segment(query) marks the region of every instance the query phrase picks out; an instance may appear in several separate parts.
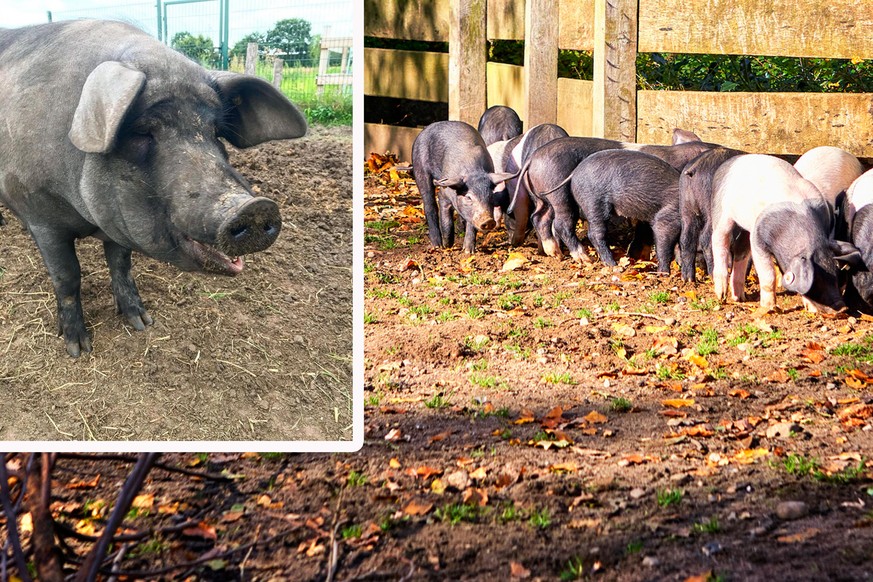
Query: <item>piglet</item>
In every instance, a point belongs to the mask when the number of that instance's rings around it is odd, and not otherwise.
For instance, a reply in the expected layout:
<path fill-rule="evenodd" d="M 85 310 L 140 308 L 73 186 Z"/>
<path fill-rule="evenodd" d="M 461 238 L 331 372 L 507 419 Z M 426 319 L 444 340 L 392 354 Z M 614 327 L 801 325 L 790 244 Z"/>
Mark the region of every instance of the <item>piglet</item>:
<path fill-rule="evenodd" d="M 803 154 L 794 164 L 795 169 L 805 178 L 814 184 L 829 203 L 833 206 L 839 194 L 846 191 L 849 186 L 863 173 L 863 169 L 858 159 L 849 152 L 833 146 L 820 146 L 812 149 Z"/>
<path fill-rule="evenodd" d="M 831 313 L 845 310 L 846 306 L 838 288 L 836 254 L 847 260 L 857 260 L 859 256 L 854 246 L 829 239 L 831 218 L 829 205 L 814 184 L 803 178 L 791 164 L 773 156 L 748 154 L 731 158 L 719 167 L 713 179 L 713 277 L 716 297 L 724 301 L 728 293 L 728 274 L 732 272 L 730 284 L 731 299 L 739 302 L 745 300 L 744 287 L 750 251 L 760 284 L 760 304 L 762 312 L 776 309 L 776 274 L 773 263 L 774 258 L 782 271 L 782 283 L 785 289 L 803 295 L 807 309 L 811 311 L 820 310 Z"/>
<path fill-rule="evenodd" d="M 480 118 L 478 125 L 478 130 L 484 141 L 487 146 L 499 141 L 505 141 L 522 134 L 523 130 L 522 122 L 517 114 L 512 108 L 501 105 L 496 105 L 487 109 Z"/>
<path fill-rule="evenodd" d="M 873 314 L 873 274 L 869 272 L 873 265 L 873 170 L 869 170 L 856 179 L 847 190 L 845 217 L 847 221 L 850 238 L 859 251 L 863 264 L 852 274 L 849 287 L 846 292 L 848 297 L 850 293 L 859 297 L 862 303 L 858 307 L 863 311 Z"/>
<path fill-rule="evenodd" d="M 659 272 L 668 273 L 680 231 L 679 200 L 679 172 L 667 162 L 655 156 L 638 151 L 615 149 L 593 153 L 581 162 L 573 172 L 570 184 L 572 195 L 588 222 L 588 238 L 605 264 L 612 265 L 616 263 L 606 243 L 606 227 L 612 214 L 651 224 L 654 234 Z"/>
<path fill-rule="evenodd" d="M 471 125 L 458 121 L 441 121 L 429 125 L 417 136 L 412 148 L 413 174 L 422 199 L 431 244 L 435 247 L 452 247 L 454 243 L 454 211 L 467 223 L 463 250 L 468 253 L 475 252 L 476 231 L 489 232 L 495 228 L 497 223 L 494 217 L 495 199 L 495 186 L 509 178 L 512 174 L 498 174 L 493 171 L 493 164 L 483 139 Z M 435 185 L 440 187 L 438 199 L 435 190 Z"/>

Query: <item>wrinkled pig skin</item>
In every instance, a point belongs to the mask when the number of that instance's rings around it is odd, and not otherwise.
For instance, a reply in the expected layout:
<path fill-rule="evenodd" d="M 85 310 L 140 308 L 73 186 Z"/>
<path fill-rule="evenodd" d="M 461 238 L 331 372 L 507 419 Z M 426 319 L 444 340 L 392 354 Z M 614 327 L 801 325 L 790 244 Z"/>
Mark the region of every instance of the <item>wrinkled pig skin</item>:
<path fill-rule="evenodd" d="M 208 71 L 133 26 L 116 22 L 82 20 L 0 31 L 0 201 L 24 222 L 41 252 L 56 293 L 60 334 L 71 357 L 91 350 L 91 339 L 86 329 L 80 297 L 81 273 L 73 241 L 90 235 L 102 239 L 117 309 L 137 331 L 153 322 L 144 307 L 130 271 L 132 250 L 187 270 L 204 270 L 233 275 L 243 270 L 241 255 L 261 250 L 272 244 L 282 227 L 277 205 L 266 198 L 253 198 L 248 184 L 229 164 L 220 137 L 241 148 L 270 140 L 298 137 L 306 133 L 306 123 L 299 111 L 268 83 L 254 77 Z"/>
<path fill-rule="evenodd" d="M 669 273 L 675 247 L 680 234 L 679 197 L 679 171 L 660 158 L 638 151 L 617 149 L 600 151 L 590 155 L 575 168 L 570 183 L 572 195 L 582 213 L 588 221 L 588 237 L 603 262 L 614 267 L 616 263 L 606 241 L 608 220 L 612 214 L 651 224 L 658 260 L 658 270 L 663 273 Z"/>
<path fill-rule="evenodd" d="M 795 168 L 781 159 L 761 154 L 747 154 L 731 158 L 719 167 L 713 179 L 713 278 L 717 299 L 724 300 L 728 294 L 728 274 L 731 273 L 730 286 L 731 299 L 739 302 L 745 300 L 744 287 L 750 253 L 760 284 L 760 306 L 763 311 L 775 310 L 776 273 L 773 263 L 774 257 L 782 272 L 782 283 L 786 290 L 803 295 L 808 309 L 830 312 L 844 311 L 846 307 L 838 286 L 836 254 L 857 257 L 857 250 L 850 243 L 842 243 L 829 238 L 831 208 L 814 184 L 803 178 Z M 748 247 L 740 248 L 735 244 L 731 260 L 731 242 L 737 228 L 748 234 Z"/>
<path fill-rule="evenodd" d="M 487 109 L 480 118 L 477 128 L 487 147 L 496 142 L 509 140 L 522 134 L 523 130 L 522 122 L 517 114 L 512 108 L 501 105 L 495 105 Z"/>
<path fill-rule="evenodd" d="M 454 244 L 454 212 L 458 213 L 466 225 L 463 248 L 466 253 L 474 253 L 477 231 L 489 232 L 496 227 L 495 203 L 500 194 L 495 194 L 495 186 L 513 176 L 505 173 L 499 174 L 494 172 L 491 157 L 483 140 L 475 128 L 463 122 L 455 121 L 440 121 L 427 126 L 415 139 L 412 150 L 413 174 L 422 199 L 431 246 L 451 248 Z M 436 186 L 440 187 L 439 196 L 436 191 Z"/>
<path fill-rule="evenodd" d="M 712 180 L 715 173 L 722 163 L 745 152 L 729 148 L 719 147 L 702 153 L 687 164 L 681 173 L 679 182 L 680 192 L 681 235 L 680 242 L 681 277 L 684 281 L 691 282 L 696 281 L 696 265 L 697 249 L 702 250 L 708 274 L 712 274 L 713 265 L 711 241 L 712 233 Z"/>

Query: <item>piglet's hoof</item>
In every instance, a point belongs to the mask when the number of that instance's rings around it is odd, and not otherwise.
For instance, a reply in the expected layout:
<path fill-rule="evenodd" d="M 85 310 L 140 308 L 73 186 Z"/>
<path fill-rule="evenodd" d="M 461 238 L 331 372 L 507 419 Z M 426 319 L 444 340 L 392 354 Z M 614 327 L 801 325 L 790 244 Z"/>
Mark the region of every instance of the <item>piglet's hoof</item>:
<path fill-rule="evenodd" d="M 753 319 L 763 319 L 766 315 L 782 313 L 782 309 L 775 305 L 770 307 L 765 306 L 761 306 L 756 309 L 752 314 Z"/>

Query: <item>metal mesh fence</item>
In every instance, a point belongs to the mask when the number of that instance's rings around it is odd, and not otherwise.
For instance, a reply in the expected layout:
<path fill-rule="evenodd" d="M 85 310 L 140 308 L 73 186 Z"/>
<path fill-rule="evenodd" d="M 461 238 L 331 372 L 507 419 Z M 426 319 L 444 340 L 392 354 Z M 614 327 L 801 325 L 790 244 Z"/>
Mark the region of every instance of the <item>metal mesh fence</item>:
<path fill-rule="evenodd" d="M 158 2 L 107 3 L 100 0 L 77 3 L 77 9 L 50 12 L 53 21 L 87 18 L 113 19 L 128 22 L 161 39 L 170 46 L 208 67 L 255 74 L 271 82 L 293 101 L 303 108 L 311 121 L 350 123 L 352 106 L 352 70 L 354 59 L 352 52 L 353 21 L 352 0 L 315 1 L 307 0 L 165 0 Z M 246 65 L 248 42 L 258 43 L 257 60 Z M 223 3 L 227 8 L 227 17 L 223 15 Z"/>

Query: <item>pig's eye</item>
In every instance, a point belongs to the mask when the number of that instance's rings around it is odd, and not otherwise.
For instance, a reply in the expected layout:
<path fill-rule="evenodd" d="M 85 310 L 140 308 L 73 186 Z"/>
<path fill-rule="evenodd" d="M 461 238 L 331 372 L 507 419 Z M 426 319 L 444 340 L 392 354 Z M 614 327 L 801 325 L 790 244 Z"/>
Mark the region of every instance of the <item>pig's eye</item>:
<path fill-rule="evenodd" d="M 145 161 L 154 144 L 154 139 L 151 133 L 144 131 L 142 132 L 133 132 L 129 140 L 130 150 L 132 155 L 137 161 L 141 162 Z"/>

